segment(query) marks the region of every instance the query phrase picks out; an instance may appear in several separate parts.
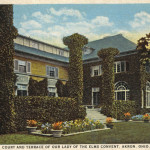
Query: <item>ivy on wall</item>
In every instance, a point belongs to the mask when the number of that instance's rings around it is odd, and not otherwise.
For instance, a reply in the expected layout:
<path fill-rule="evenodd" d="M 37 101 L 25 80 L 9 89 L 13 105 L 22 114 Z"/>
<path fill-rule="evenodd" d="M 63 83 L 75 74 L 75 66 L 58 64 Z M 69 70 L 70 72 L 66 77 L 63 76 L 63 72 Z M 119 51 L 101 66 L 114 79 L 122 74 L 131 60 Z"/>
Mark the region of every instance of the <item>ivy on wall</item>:
<path fill-rule="evenodd" d="M 102 72 L 103 70 L 102 79 L 102 99 L 103 105 L 107 106 L 108 107 L 110 108 L 107 111 L 107 115 L 110 115 L 111 113 L 111 107 L 113 102 L 115 98 L 114 97 L 114 56 L 118 55 L 119 54 L 119 50 L 114 48 L 109 48 L 105 49 L 101 49 L 98 53 L 98 55 L 101 59 L 102 57 Z"/>
<path fill-rule="evenodd" d="M 15 39 L 18 33 L 16 28 L 13 25 L 13 6 L 11 5 L 0 5 L 0 107 L 0 133 L 6 133 L 15 132 L 15 120 L 14 122 L 15 116 L 14 105 L 13 101 L 14 85 L 14 81 L 15 79 L 13 62 L 14 50 L 14 46 L 13 39 Z"/>
<path fill-rule="evenodd" d="M 48 86 L 47 82 L 47 78 L 45 78 L 41 81 L 39 81 L 39 82 L 31 78 L 30 78 L 29 82 L 28 93 L 29 91 L 29 96 L 47 96 L 48 94 L 47 86 Z"/>
<path fill-rule="evenodd" d="M 76 98 L 76 99 L 80 105 L 82 103 L 83 95 L 83 70 L 82 53 L 82 49 L 84 45 L 88 43 L 88 39 L 85 37 L 77 33 L 75 33 L 70 36 L 66 37 L 63 38 L 63 41 L 66 46 L 68 46 L 70 54 L 69 57 L 69 97 L 71 97 Z"/>

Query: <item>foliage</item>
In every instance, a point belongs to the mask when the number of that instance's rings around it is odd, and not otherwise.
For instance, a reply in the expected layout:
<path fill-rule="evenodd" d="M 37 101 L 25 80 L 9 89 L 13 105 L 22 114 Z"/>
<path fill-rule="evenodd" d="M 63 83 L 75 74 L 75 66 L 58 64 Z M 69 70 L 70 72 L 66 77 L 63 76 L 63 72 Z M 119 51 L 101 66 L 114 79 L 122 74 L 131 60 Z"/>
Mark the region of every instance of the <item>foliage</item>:
<path fill-rule="evenodd" d="M 150 62 L 150 46 L 149 48 L 150 44 L 149 46 L 150 42 L 150 32 L 148 35 L 147 33 L 145 37 L 141 37 L 138 41 L 137 45 L 137 49 L 140 55 L 140 60 L 142 64 L 147 64 L 145 63 Z"/>
<path fill-rule="evenodd" d="M 131 119 L 131 120 L 136 121 L 142 121 L 143 119 L 143 115 L 134 115 L 136 116 L 132 116 Z"/>
<path fill-rule="evenodd" d="M 37 121 L 35 120 L 27 120 L 27 125 L 30 127 L 36 127 L 37 125 Z"/>
<path fill-rule="evenodd" d="M 77 33 L 75 33 L 70 36 L 66 37 L 63 38 L 63 41 L 66 46 L 68 46 L 70 54 L 69 55 L 69 97 L 77 98 L 76 99 L 78 103 L 79 104 L 83 103 L 82 102 L 83 96 L 83 70 L 82 53 L 82 49 L 84 45 L 88 43 L 88 39 L 85 37 Z"/>
<path fill-rule="evenodd" d="M 143 116 L 143 120 L 150 120 L 150 118 L 149 114 L 144 114 Z"/>
<path fill-rule="evenodd" d="M 15 78 L 14 73 L 14 65 L 13 61 L 14 51 L 14 46 L 13 39 L 15 39 L 18 33 L 16 28 L 13 25 L 13 6 L 11 5 L 0 5 L 0 107 L 0 134 L 2 133 L 6 133 L 15 132 L 15 124 L 14 120 L 15 116 L 13 100 L 14 86 L 14 82 Z"/>
<path fill-rule="evenodd" d="M 124 113 L 124 118 L 128 120 L 131 118 L 131 114 L 128 112 L 126 113 Z"/>
<path fill-rule="evenodd" d="M 118 49 L 112 48 L 108 48 L 106 49 L 102 49 L 98 52 L 98 56 L 101 58 L 102 58 L 102 72 L 103 70 L 102 79 L 102 86 L 103 84 L 102 89 L 103 89 L 102 92 L 102 101 L 103 105 L 108 106 L 110 109 L 109 108 L 106 112 L 108 116 L 109 115 L 111 114 L 111 108 L 112 104 L 114 100 L 114 56 L 118 55 L 119 53 Z"/>
<path fill-rule="evenodd" d="M 102 123 L 101 124 L 99 120 L 95 121 L 94 120 L 90 120 L 87 118 L 83 119 L 85 120 L 77 119 L 73 121 L 74 120 L 63 122 L 63 133 L 66 134 L 78 132 L 82 132 L 84 131 L 96 129 L 100 129 L 104 128 L 104 125 Z"/>
<path fill-rule="evenodd" d="M 129 101 L 117 100 L 113 102 L 112 111 L 112 117 L 117 119 L 120 120 L 124 120 L 125 118 L 124 119 L 125 115 L 124 117 L 124 112 L 130 112 L 131 116 L 135 115 L 136 114 L 137 106 L 135 103 L 135 101 L 131 101 L 127 100 Z"/>
<path fill-rule="evenodd" d="M 64 97 L 66 98 L 57 97 L 39 96 L 27 96 L 25 97 L 15 97 L 14 104 L 15 102 L 16 118 L 16 123 L 18 130 L 24 130 L 26 125 L 26 120 L 32 120 L 34 119 L 38 121 L 39 122 L 45 123 L 47 122 L 51 123 L 61 121 L 66 121 L 76 119 L 80 117 L 82 118 L 86 117 L 81 115 L 83 115 L 85 115 L 86 109 L 82 109 L 82 111 L 80 116 L 78 115 L 77 111 L 78 105 L 75 99 L 74 98 L 70 98 Z M 81 107 L 80 105 L 79 109 Z"/>
<path fill-rule="evenodd" d="M 51 124 L 47 122 L 48 123 L 42 124 L 40 128 L 42 133 L 45 134 L 50 134 L 51 132 L 52 125 Z"/>
<path fill-rule="evenodd" d="M 62 123 L 63 122 L 56 122 L 52 124 L 52 129 L 55 130 L 61 130 L 63 128 Z"/>
<path fill-rule="evenodd" d="M 111 117 L 107 117 L 106 120 L 106 124 L 112 124 L 113 120 Z"/>
<path fill-rule="evenodd" d="M 39 81 L 39 82 L 31 78 L 30 77 L 29 84 L 29 89 L 28 87 L 29 96 L 47 96 L 48 95 L 47 84 L 47 78 L 45 78 L 41 81 Z"/>
<path fill-rule="evenodd" d="M 65 86 L 61 80 L 57 80 L 56 86 L 57 90 L 58 97 L 65 97 L 64 94 L 64 88 Z"/>
<path fill-rule="evenodd" d="M 85 131 L 89 130 L 98 129 L 104 128 L 104 126 L 99 120 L 95 121 L 94 120 L 90 120 L 87 118 L 86 118 L 82 120 L 80 119 L 73 120 L 69 121 L 61 122 L 54 123 L 51 125 L 50 123 L 42 124 L 41 129 L 42 133 L 49 134 L 51 133 L 51 129 L 58 130 L 62 129 L 63 130 L 63 134 L 67 134 L 72 133 Z"/>

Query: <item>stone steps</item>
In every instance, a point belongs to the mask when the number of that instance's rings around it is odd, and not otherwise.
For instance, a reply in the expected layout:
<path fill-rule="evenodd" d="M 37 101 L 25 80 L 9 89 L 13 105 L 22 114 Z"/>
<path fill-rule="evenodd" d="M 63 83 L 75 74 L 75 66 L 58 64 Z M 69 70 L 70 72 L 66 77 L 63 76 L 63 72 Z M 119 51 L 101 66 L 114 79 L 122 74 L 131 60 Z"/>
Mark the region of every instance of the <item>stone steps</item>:
<path fill-rule="evenodd" d="M 107 116 L 104 115 L 100 113 L 100 109 L 99 108 L 93 109 L 88 109 L 87 107 L 86 111 L 87 115 L 86 117 L 90 119 L 92 119 L 96 121 L 96 120 L 100 120 L 100 122 L 105 123 L 106 121 Z M 117 120 L 115 119 L 113 119 L 113 122 L 117 122 Z"/>

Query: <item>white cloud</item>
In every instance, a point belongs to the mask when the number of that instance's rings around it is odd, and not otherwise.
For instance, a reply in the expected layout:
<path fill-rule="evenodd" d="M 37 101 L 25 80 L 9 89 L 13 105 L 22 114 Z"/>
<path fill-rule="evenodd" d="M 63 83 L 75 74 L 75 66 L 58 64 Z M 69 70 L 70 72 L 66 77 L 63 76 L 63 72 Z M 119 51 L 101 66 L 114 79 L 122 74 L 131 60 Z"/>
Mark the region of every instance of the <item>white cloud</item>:
<path fill-rule="evenodd" d="M 53 23 L 53 17 L 47 14 L 43 14 L 39 11 L 37 12 L 35 12 L 31 15 L 34 17 L 38 19 L 40 19 L 38 20 L 46 23 Z"/>
<path fill-rule="evenodd" d="M 86 16 L 85 15 L 84 11 L 82 14 L 79 10 L 71 9 L 64 8 L 59 10 L 57 10 L 53 9 L 55 8 L 50 8 L 51 15 L 52 14 L 58 16 L 62 16 L 62 15 L 66 16 L 77 17 L 79 19 L 83 19 L 84 17 L 82 16 Z"/>
<path fill-rule="evenodd" d="M 93 24 L 99 26 L 112 26 L 113 24 L 114 23 L 110 22 L 108 17 L 100 16 L 98 16 L 91 21 L 92 23 Z"/>
<path fill-rule="evenodd" d="M 133 27 L 131 28 L 143 28 L 147 26 L 148 27 L 149 27 L 150 19 L 150 14 L 147 13 L 143 11 L 138 13 L 137 12 L 134 16 L 134 20 L 131 22 L 128 23 Z"/>
<path fill-rule="evenodd" d="M 34 20 L 28 20 L 30 21 L 22 22 L 20 23 L 21 27 L 21 28 L 26 29 L 33 29 L 34 28 L 35 29 L 42 28 L 41 24 L 37 22 Z"/>
<path fill-rule="evenodd" d="M 27 18 L 27 16 L 25 15 L 23 15 L 23 19 L 26 20 Z"/>

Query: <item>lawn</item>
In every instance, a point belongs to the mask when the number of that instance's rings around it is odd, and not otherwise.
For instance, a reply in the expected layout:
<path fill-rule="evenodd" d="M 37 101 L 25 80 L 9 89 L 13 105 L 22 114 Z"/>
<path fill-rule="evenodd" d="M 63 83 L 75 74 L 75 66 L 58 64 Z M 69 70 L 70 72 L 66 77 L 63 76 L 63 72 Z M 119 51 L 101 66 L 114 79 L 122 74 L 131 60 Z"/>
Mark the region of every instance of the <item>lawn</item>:
<path fill-rule="evenodd" d="M 114 129 L 100 131 L 94 132 L 71 136 L 58 138 L 49 137 L 45 137 L 30 135 L 27 134 L 27 132 L 24 132 L 13 134 L 0 135 L 0 144 L 115 144 L 134 143 L 150 143 L 150 123 L 136 122 L 121 122 L 119 123 L 115 123 L 114 128 Z"/>

